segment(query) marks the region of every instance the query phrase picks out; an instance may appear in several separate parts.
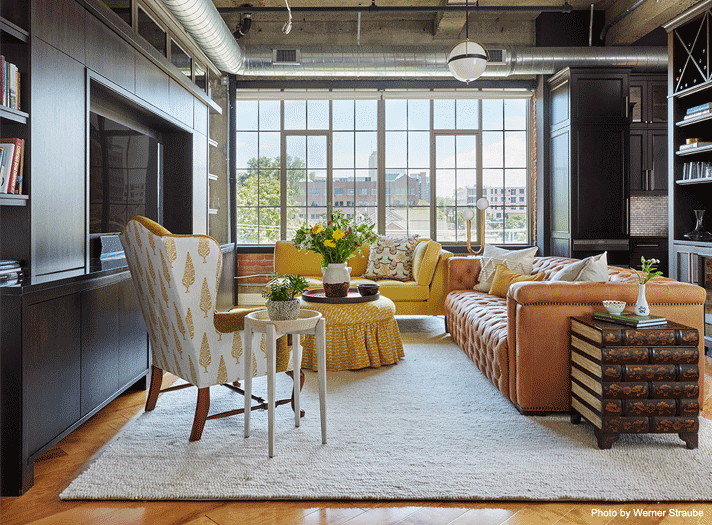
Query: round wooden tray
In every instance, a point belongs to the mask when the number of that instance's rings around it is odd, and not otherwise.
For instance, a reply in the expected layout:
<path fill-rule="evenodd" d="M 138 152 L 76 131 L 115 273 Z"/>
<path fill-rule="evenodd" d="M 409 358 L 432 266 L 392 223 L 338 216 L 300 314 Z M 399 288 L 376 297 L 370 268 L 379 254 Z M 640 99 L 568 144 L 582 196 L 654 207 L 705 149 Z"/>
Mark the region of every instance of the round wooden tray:
<path fill-rule="evenodd" d="M 374 301 L 380 298 L 380 293 L 368 296 L 361 296 L 355 288 L 350 288 L 346 297 L 326 297 L 324 289 L 315 289 L 306 291 L 301 296 L 303 300 L 308 302 L 325 303 L 337 304 L 360 303 Z"/>
<path fill-rule="evenodd" d="M 256 331 L 265 331 L 266 324 L 273 324 L 276 330 L 284 333 L 291 332 L 295 332 L 312 329 L 323 315 L 319 312 L 302 308 L 299 311 L 299 317 L 294 320 L 288 320 L 274 321 L 269 318 L 267 310 L 260 310 L 250 313 L 245 316 L 251 320 Z"/>

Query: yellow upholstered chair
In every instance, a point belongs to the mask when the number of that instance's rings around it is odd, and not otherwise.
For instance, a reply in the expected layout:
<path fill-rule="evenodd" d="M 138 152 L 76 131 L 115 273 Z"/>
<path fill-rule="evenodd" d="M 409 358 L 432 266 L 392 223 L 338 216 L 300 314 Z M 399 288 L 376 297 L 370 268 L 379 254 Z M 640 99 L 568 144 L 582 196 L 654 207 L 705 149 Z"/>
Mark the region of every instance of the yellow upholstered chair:
<path fill-rule="evenodd" d="M 154 409 L 159 393 L 195 384 L 198 388 L 198 399 L 190 441 L 200 440 L 206 420 L 242 413 L 244 408 L 208 416 L 210 400 L 209 387 L 213 385 L 227 385 L 243 393 L 236 384 L 244 374 L 243 354 L 244 316 L 258 308 L 232 308 L 226 312 L 215 312 L 215 305 L 221 273 L 222 253 L 218 242 L 206 235 L 174 235 L 158 224 L 143 217 L 133 217 L 120 236 L 150 339 L 153 363 L 150 387 L 146 404 L 146 412 Z M 264 342 L 257 338 L 252 349 L 253 360 L 251 368 L 253 376 L 266 375 L 266 356 Z M 291 366 L 285 337 L 277 345 L 277 371 L 285 371 Z M 163 371 L 167 371 L 189 382 L 190 384 L 161 390 Z M 266 408 L 267 404 L 263 399 L 253 396 L 260 404 L 251 408 Z M 280 404 L 290 401 L 281 399 Z"/>

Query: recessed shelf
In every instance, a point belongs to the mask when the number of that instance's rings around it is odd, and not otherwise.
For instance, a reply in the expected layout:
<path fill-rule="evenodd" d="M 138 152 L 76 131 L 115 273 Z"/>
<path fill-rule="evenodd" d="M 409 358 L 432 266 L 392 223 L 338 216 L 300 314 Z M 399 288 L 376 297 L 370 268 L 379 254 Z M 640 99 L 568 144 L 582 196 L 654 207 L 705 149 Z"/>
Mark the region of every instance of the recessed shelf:
<path fill-rule="evenodd" d="M 0 206 L 26 206 L 29 196 L 27 195 L 3 194 L 0 194 Z"/>
<path fill-rule="evenodd" d="M 24 43 L 27 43 L 29 39 L 29 33 L 25 30 L 4 18 L 0 17 L 0 31 L 5 33 L 11 35 L 18 40 Z"/>
<path fill-rule="evenodd" d="M 22 124 L 26 124 L 29 117 L 28 113 L 5 106 L 0 105 L 0 118 L 14 121 Z"/>
<path fill-rule="evenodd" d="M 712 119 L 712 113 L 700 116 L 677 122 L 675 126 L 682 127 L 686 126 L 700 122 L 706 121 Z"/>
<path fill-rule="evenodd" d="M 681 156 L 691 155 L 693 154 L 707 152 L 712 151 L 712 145 L 707 145 L 709 146 L 703 146 L 681 151 L 676 151 L 676 155 Z"/>
<path fill-rule="evenodd" d="M 705 178 L 688 179 L 684 180 L 675 180 L 676 184 L 681 185 L 686 185 L 712 182 L 712 177 L 707 177 Z"/>

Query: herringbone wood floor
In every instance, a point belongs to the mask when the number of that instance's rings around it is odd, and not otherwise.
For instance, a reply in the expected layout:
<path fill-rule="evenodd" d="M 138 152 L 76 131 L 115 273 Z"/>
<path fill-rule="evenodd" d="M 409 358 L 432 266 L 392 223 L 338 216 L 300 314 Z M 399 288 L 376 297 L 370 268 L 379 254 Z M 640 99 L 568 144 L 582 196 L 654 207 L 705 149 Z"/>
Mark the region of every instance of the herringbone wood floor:
<path fill-rule="evenodd" d="M 523 525 L 567 525 L 578 524 L 605 525 L 712 524 L 712 504 L 689 503 L 659 504 L 639 503 L 621 504 L 601 504 L 561 502 L 545 503 L 513 502 L 509 503 L 489 502 L 480 503 L 427 501 L 399 502 L 328 501 L 252 502 L 98 502 L 62 502 L 58 495 L 82 469 L 85 463 L 131 419 L 142 412 L 146 392 L 131 392 L 120 396 L 88 422 L 68 436 L 35 463 L 35 486 L 24 495 L 16 498 L 0 498 L 0 523 L 4 525 L 27 524 L 40 525 L 179 524 L 202 525 L 305 525 L 309 524 L 350 525 Z M 712 419 L 712 358 L 708 357 L 705 378 L 705 417 Z M 670 510 L 682 512 L 695 510 L 704 514 L 699 518 L 671 516 Z M 664 517 L 634 516 L 634 512 L 664 511 Z M 169 375 L 164 382 L 164 386 L 176 379 Z M 630 518 L 623 517 L 621 510 L 630 512 Z M 614 517 L 601 515 L 606 512 L 618 514 Z"/>

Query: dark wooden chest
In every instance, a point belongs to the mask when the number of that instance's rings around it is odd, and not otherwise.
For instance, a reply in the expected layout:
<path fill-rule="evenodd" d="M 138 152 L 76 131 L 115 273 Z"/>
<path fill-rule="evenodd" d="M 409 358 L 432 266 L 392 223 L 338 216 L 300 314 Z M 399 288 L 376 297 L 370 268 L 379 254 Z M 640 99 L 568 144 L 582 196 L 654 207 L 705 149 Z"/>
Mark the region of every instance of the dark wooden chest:
<path fill-rule="evenodd" d="M 651 328 L 639 329 L 592 319 L 588 317 L 573 317 L 571 321 L 571 347 L 572 423 L 579 423 L 582 416 L 593 425 L 599 448 L 610 448 L 621 433 L 677 433 L 690 449 L 697 447 L 698 418 L 700 409 L 699 400 L 699 335 L 697 330 L 670 321 L 666 328 Z"/>

